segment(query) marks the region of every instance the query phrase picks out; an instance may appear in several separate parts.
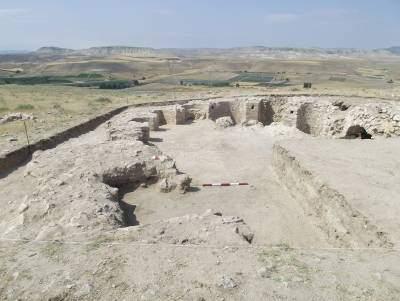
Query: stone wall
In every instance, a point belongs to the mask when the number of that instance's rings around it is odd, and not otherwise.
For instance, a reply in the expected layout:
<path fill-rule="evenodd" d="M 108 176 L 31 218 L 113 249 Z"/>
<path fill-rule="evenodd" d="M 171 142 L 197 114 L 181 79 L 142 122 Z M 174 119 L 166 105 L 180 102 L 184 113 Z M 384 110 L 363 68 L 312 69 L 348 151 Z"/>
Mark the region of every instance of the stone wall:
<path fill-rule="evenodd" d="M 254 120 L 262 122 L 263 116 L 263 114 L 262 114 L 264 106 L 260 99 L 250 99 L 252 100 L 247 100 L 243 103 L 244 107 L 244 114 L 242 122 L 252 120 Z"/>
<path fill-rule="evenodd" d="M 28 161 L 31 157 L 32 153 L 38 150 L 44 150 L 52 148 L 69 139 L 77 137 L 92 130 L 109 119 L 125 110 L 128 106 L 124 106 L 111 111 L 107 113 L 88 120 L 80 124 L 66 130 L 44 139 L 42 139 L 31 145 L 22 147 L 6 154 L 0 158 L 0 178 L 5 176 Z"/>
<path fill-rule="evenodd" d="M 311 135 L 316 136 L 320 135 L 322 131 L 323 123 L 327 113 L 326 110 L 326 106 L 322 107 L 312 103 L 303 103 L 299 108 L 297 112 L 297 117 L 296 126 L 299 130 L 303 132 Z"/>
<path fill-rule="evenodd" d="M 179 105 L 174 105 L 176 106 L 171 106 L 163 108 L 157 109 L 153 112 L 155 112 L 158 114 L 158 118 L 160 119 L 160 124 L 171 124 L 175 125 L 184 124 L 186 123 L 187 119 L 186 109 L 183 106 Z"/>
<path fill-rule="evenodd" d="M 233 99 L 221 101 L 216 101 L 210 102 L 208 112 L 208 118 L 214 121 L 219 118 L 224 117 L 231 117 L 235 124 L 240 124 L 247 121 L 252 120 L 260 121 L 261 116 L 261 112 L 263 109 L 263 105 L 260 99 L 255 98 L 253 99 Z"/>
<path fill-rule="evenodd" d="M 235 121 L 232 115 L 231 108 L 231 101 L 212 101 L 214 102 L 210 102 L 208 110 L 208 118 L 214 121 L 217 119 L 221 117 L 230 117 Z"/>
<path fill-rule="evenodd" d="M 143 103 L 130 106 L 124 106 L 113 110 L 109 112 L 83 122 L 77 125 L 47 138 L 37 141 L 29 146 L 25 146 L 5 154 L 0 157 L 0 178 L 4 177 L 16 169 L 28 163 L 31 158 L 32 153 L 38 150 L 44 150 L 53 148 L 62 143 L 72 138 L 74 138 L 93 130 L 114 116 L 121 113 L 129 107 L 134 107 L 141 108 L 152 106 L 182 105 L 189 102 L 191 100 L 177 100 L 179 101 L 155 102 Z M 177 117 L 178 122 L 182 122 L 183 113 L 181 111 Z M 154 128 L 158 125 L 152 124 L 148 119 L 149 126 Z M 161 120 L 162 116 L 157 116 L 157 120 Z"/>

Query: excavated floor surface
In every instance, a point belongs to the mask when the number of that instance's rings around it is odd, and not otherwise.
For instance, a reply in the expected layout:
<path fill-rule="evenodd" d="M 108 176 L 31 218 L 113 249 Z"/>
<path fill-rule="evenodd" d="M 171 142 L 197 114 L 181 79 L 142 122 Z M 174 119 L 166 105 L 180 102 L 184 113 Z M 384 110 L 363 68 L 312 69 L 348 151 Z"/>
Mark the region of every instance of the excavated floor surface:
<path fill-rule="evenodd" d="M 274 137 L 273 132 L 267 128 L 250 128 L 234 127 L 221 130 L 215 128 L 215 124 L 208 120 L 200 120 L 188 125 L 163 126 L 160 131 L 152 132 L 153 141 L 162 151 L 175 159 L 179 170 L 190 175 L 193 179 L 194 191 L 181 196 L 169 195 L 163 195 L 153 188 L 140 188 L 124 197 L 125 201 L 136 206 L 135 214 L 139 223 L 147 224 L 157 220 L 194 213 L 200 214 L 209 208 L 219 211 L 224 214 L 242 217 L 254 232 L 254 244 L 272 245 L 282 243 L 301 247 L 310 246 L 319 247 L 328 246 L 322 233 L 313 223 L 312 217 L 305 215 L 299 204 L 286 190 L 279 182 L 271 166 L 272 150 L 272 145 L 280 137 Z M 251 186 L 227 187 L 200 187 L 205 183 L 220 183 L 223 182 L 248 182 Z M 287 134 L 293 135 L 292 129 L 287 128 Z"/>

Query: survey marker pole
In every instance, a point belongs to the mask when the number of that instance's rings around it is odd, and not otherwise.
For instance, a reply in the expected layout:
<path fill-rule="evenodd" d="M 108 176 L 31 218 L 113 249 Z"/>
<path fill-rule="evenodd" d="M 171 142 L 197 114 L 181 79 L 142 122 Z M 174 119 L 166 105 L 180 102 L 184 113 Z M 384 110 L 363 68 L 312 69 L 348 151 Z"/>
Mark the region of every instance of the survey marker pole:
<path fill-rule="evenodd" d="M 28 151 L 30 153 L 31 153 L 30 144 L 29 138 L 28 134 L 27 127 L 25 120 L 23 121 L 25 133 L 27 141 Z"/>

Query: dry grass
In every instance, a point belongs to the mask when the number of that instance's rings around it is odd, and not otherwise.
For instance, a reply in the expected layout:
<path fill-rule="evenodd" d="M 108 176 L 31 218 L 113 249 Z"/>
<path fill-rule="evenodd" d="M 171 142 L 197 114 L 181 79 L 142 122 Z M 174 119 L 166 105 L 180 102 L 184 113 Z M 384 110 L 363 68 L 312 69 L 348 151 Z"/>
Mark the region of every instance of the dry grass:
<path fill-rule="evenodd" d="M 163 59 L 119 58 L 112 62 L 106 58 L 99 63 L 91 60 L 90 64 L 76 64 L 78 69 L 68 69 L 66 64 L 45 64 L 43 70 L 60 75 L 73 73 L 77 74 L 91 71 L 95 63 L 107 68 L 113 63 L 113 77 L 146 77 L 146 85 L 124 90 L 107 90 L 62 86 L 40 85 L 33 86 L 11 85 L 0 86 L 0 116 L 10 112 L 22 111 L 36 116 L 38 120 L 27 122 L 32 141 L 46 137 L 85 120 L 120 106 L 144 102 L 222 96 L 265 94 L 319 94 L 386 98 L 395 100 L 400 99 L 400 61 L 392 61 L 372 62 L 365 60 L 292 60 L 212 58 L 188 58 L 169 66 Z M 178 85 L 180 79 L 228 79 L 235 76 L 237 72 L 245 70 L 252 72 L 262 72 L 275 73 L 290 79 L 290 85 L 283 87 L 260 87 L 253 84 L 247 85 L 242 82 L 240 88 L 227 87 L 215 88 L 198 86 L 186 87 Z M 0 153 L 14 149 L 26 143 L 23 125 L 20 121 L 0 125 Z M 303 81 L 313 81 L 313 89 L 303 90 Z M 346 81 L 335 81 L 329 79 L 336 76 L 343 77 Z M 385 73 L 385 79 L 371 77 L 371 75 L 379 75 Z M 18 138 L 16 142 L 7 142 L 12 137 Z M 394 84 L 387 83 L 387 79 L 394 79 Z M 129 70 L 136 71 L 133 75 Z M 33 69 L 32 74 L 38 73 Z"/>
<path fill-rule="evenodd" d="M 79 123 L 87 119 L 101 114 L 122 106 L 146 102 L 167 101 L 176 99 L 186 99 L 194 97 L 205 97 L 210 96 L 207 89 L 202 87 L 190 89 L 167 85 L 152 84 L 149 91 L 147 87 L 135 88 L 123 90 L 105 90 L 74 87 L 42 85 L 29 86 L 15 85 L 6 85 L 0 86 L 0 116 L 12 112 L 23 112 L 36 116 L 37 120 L 28 120 L 27 124 L 31 142 L 47 137 Z M 0 154 L 26 144 L 26 140 L 23 123 L 16 121 L 0 125 Z M 9 138 L 17 138 L 17 141 L 10 143 Z"/>

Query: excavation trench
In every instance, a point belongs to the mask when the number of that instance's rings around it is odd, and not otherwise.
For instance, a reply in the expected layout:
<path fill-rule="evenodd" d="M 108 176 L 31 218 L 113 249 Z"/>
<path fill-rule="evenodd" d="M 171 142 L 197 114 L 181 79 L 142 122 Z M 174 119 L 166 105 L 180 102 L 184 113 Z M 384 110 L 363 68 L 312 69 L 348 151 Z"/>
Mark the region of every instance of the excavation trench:
<path fill-rule="evenodd" d="M 140 185 L 140 183 L 135 183 L 133 184 L 127 184 L 119 188 L 118 195 L 118 202 L 120 207 L 123 212 L 123 225 L 127 227 L 140 225 L 140 221 L 138 221 L 137 217 L 135 214 L 136 206 L 123 201 L 125 194 L 129 193 L 133 193 Z"/>
<path fill-rule="evenodd" d="M 325 195 L 333 195 L 337 201 L 326 208 L 315 203 L 315 198 L 302 199 L 299 195 L 308 195 L 302 192 L 313 185 L 301 180 L 302 173 L 307 174 L 307 170 L 292 173 L 294 186 L 289 185 L 282 175 L 278 178 L 274 172 L 293 169 L 290 164 L 274 164 L 273 146 L 278 140 L 296 138 L 309 139 L 311 135 L 334 138 L 349 137 L 366 138 L 372 133 L 376 136 L 383 136 L 387 134 L 378 121 L 388 115 L 391 119 L 386 121 L 385 126 L 396 119 L 396 115 L 387 109 L 374 107 L 350 107 L 336 106 L 328 101 L 319 103 L 306 100 L 281 98 L 267 99 L 249 99 L 202 102 L 192 102 L 179 106 L 156 107 L 143 109 L 131 108 L 108 121 L 94 131 L 37 155 L 28 166 L 26 174 L 38 179 L 37 191 L 25 193 L 29 196 L 24 204 L 23 222 L 30 221 L 33 226 L 24 225 L 32 237 L 62 236 L 72 230 L 78 232 L 98 229 L 100 222 L 105 230 L 154 223 L 158 221 L 193 214 L 200 215 L 211 209 L 225 216 L 234 216 L 242 218 L 254 232 L 253 244 L 272 245 L 286 243 L 292 246 L 305 247 L 322 247 L 350 245 L 353 240 L 360 245 L 385 245 L 384 234 L 377 240 L 373 233 L 379 233 L 372 226 L 366 230 L 362 226 L 367 220 L 355 223 L 345 215 L 342 209 L 346 201 L 328 189 Z M 193 178 L 193 187 L 185 194 L 160 192 L 160 187 L 149 180 L 177 179 L 181 176 L 176 167 L 183 173 Z M 61 220 L 68 226 L 59 225 L 57 232 L 46 224 L 48 219 L 38 219 L 37 216 L 50 216 L 56 220 Z M 228 128 L 218 128 L 216 121 L 222 117 L 230 117 L 235 125 Z M 202 187 L 208 183 L 232 183 L 245 182 L 250 186 Z M 340 219 L 341 223 L 324 223 L 325 217 L 320 210 L 325 211 L 333 220 Z M 397 135 L 398 128 L 394 122 L 389 134 Z M 156 159 L 161 153 L 171 156 L 164 161 Z M 319 189 L 313 186 L 312 195 L 318 195 Z M 376 110 L 381 111 L 379 118 L 374 115 Z M 293 186 L 300 192 L 292 191 Z M 303 205 L 310 201 L 310 206 Z"/>
<path fill-rule="evenodd" d="M 307 168 L 307 161 L 302 161 L 297 158 L 294 153 L 278 143 L 274 145 L 273 154 L 273 164 L 277 173 L 280 178 L 282 183 L 301 204 L 304 211 L 316 216 L 319 226 L 326 234 L 327 239 L 334 245 L 340 247 L 362 248 L 371 247 L 392 247 L 393 243 L 389 239 L 386 233 L 381 230 L 356 208 L 352 207 L 344 194 L 328 184 L 327 178 L 321 177 Z M 338 175 L 331 175 L 332 178 Z"/>
<path fill-rule="evenodd" d="M 368 133 L 366 128 L 373 129 L 376 134 L 383 133 L 379 126 L 360 119 L 351 106 L 343 103 L 336 104 L 331 102 L 316 103 L 275 98 L 277 99 L 253 99 L 241 101 L 230 100 L 186 105 L 179 120 L 160 122 L 160 130 L 152 132 L 152 141 L 163 152 L 172 156 L 181 170 L 192 176 L 199 191 L 183 195 L 162 195 L 153 187 L 140 187 L 125 194 L 121 200 L 135 210 L 136 219 L 145 224 L 160 220 L 193 213 L 201 213 L 210 208 L 228 215 L 236 215 L 242 217 L 255 232 L 254 243 L 269 244 L 287 243 L 298 246 L 378 246 L 386 246 L 391 244 L 371 225 L 365 228 L 369 221 L 361 218 L 356 223 L 348 217 L 342 209 L 346 201 L 338 198 L 326 208 L 316 205 L 313 198 L 302 199 L 282 177 L 278 179 L 275 175 L 273 166 L 280 166 L 274 160 L 273 145 L 277 140 L 273 131 L 278 126 L 283 127 L 286 138 L 297 137 L 296 129 L 308 135 L 335 138 L 353 138 L 370 139 L 372 135 Z M 220 183 L 223 182 L 250 182 L 250 187 L 208 188 L 200 187 L 205 183 Z M 218 129 L 215 122 L 222 117 L 230 117 L 236 126 L 226 129 Z M 325 222 L 327 216 L 321 215 L 320 210 L 325 210 L 333 220 L 342 220 L 336 225 Z M 251 121 L 259 122 L 265 127 L 249 128 L 240 126 Z M 293 173 L 294 181 L 301 183 L 302 173 Z M 326 195 L 336 195 L 333 191 L 327 190 Z M 191 125 L 186 124 L 188 120 L 193 121 Z M 284 171 L 290 167 L 281 166 Z M 308 206 L 304 206 L 303 202 L 309 202 Z M 205 115 L 208 120 L 202 120 Z"/>
<path fill-rule="evenodd" d="M 136 226 L 140 225 L 140 222 L 137 217 L 135 212 L 137 206 L 129 203 L 125 201 L 126 195 L 131 195 L 135 193 L 139 188 L 144 187 L 148 188 L 150 186 L 157 184 L 158 178 L 155 176 L 142 181 L 138 181 L 127 183 L 122 184 L 117 187 L 113 186 L 118 189 L 118 203 L 123 213 L 123 227 L 127 227 Z"/>
<path fill-rule="evenodd" d="M 202 214 L 209 209 L 219 212 L 224 216 L 237 216 L 243 219 L 254 233 L 253 244 L 271 245 L 285 243 L 295 246 L 328 246 L 324 233 L 314 226 L 312 220 L 302 212 L 301 207 L 294 198 L 290 196 L 277 180 L 271 168 L 273 138 L 260 129 L 258 131 L 239 127 L 235 127 L 224 130 L 215 129 L 215 122 L 208 120 L 197 120 L 189 125 L 167 125 L 162 127 L 163 131 L 152 132 L 152 137 L 158 140 L 154 143 L 162 152 L 173 157 L 180 170 L 193 178 L 193 185 L 196 189 L 184 194 L 175 193 L 165 194 L 160 193 L 156 185 L 145 187 L 139 186 L 122 196 L 122 201 L 132 207 L 137 220 L 142 224 L 151 224 L 158 221 L 193 214 Z M 251 186 L 210 187 L 212 188 L 201 187 L 205 183 L 220 183 L 222 182 L 249 182 Z"/>

